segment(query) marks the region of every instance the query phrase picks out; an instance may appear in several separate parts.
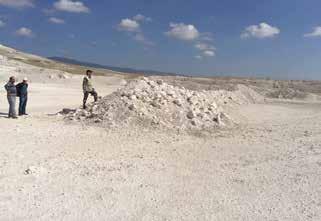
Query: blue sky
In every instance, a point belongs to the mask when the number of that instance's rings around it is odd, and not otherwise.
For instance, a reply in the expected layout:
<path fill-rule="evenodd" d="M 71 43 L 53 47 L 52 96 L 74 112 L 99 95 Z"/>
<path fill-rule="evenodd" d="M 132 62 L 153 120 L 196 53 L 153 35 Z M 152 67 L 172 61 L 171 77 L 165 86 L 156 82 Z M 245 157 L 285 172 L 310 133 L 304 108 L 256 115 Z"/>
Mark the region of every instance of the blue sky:
<path fill-rule="evenodd" d="M 244 0 L 240 1 L 230 0 L 123 0 L 0 0 L 0 43 L 26 51 L 45 56 L 65 56 L 81 60 L 116 66 L 159 70 L 185 74 L 208 75 L 268 76 L 273 78 L 298 79 L 321 79 L 321 0 Z"/>

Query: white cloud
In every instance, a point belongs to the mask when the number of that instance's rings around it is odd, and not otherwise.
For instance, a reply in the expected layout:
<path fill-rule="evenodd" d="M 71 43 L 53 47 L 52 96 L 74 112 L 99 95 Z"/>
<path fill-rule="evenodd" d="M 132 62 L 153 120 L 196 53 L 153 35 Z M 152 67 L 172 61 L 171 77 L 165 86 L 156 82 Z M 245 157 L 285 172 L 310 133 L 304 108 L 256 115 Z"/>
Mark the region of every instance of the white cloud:
<path fill-rule="evenodd" d="M 139 14 L 130 19 L 131 18 L 122 19 L 120 23 L 118 25 L 118 30 L 128 32 L 130 37 L 136 41 L 146 46 L 151 46 L 155 45 L 154 42 L 153 42 L 146 38 L 142 30 L 141 29 L 140 22 L 146 21 L 151 18 L 147 18 L 144 16 Z"/>
<path fill-rule="evenodd" d="M 198 31 L 194 25 L 186 25 L 183 23 L 170 23 L 170 26 L 171 30 L 165 33 L 168 36 L 179 39 L 180 40 L 189 41 L 196 40 L 200 35 L 199 31 Z"/>
<path fill-rule="evenodd" d="M 319 27 L 315 27 L 313 31 L 313 32 L 305 34 L 304 37 L 321 37 L 321 26 L 317 26 Z"/>
<path fill-rule="evenodd" d="M 54 3 L 54 8 L 58 10 L 63 11 L 75 13 L 89 13 L 90 11 L 90 10 L 84 3 L 80 1 L 66 0 L 60 0 Z"/>
<path fill-rule="evenodd" d="M 140 22 L 140 21 L 145 22 L 143 21 L 147 22 L 151 22 L 153 20 L 149 17 L 147 17 L 141 14 L 137 14 L 137 15 L 133 17 L 133 20 Z"/>
<path fill-rule="evenodd" d="M 195 48 L 199 50 L 202 53 L 193 57 L 199 60 L 203 59 L 205 57 L 211 57 L 215 56 L 215 52 L 216 48 L 212 45 L 209 43 L 213 41 L 213 38 L 212 33 L 200 33 L 194 25 L 187 25 L 183 23 L 170 23 L 171 30 L 165 33 L 168 36 L 181 40 L 194 42 L 196 39 L 197 41 L 194 45 Z"/>
<path fill-rule="evenodd" d="M 216 48 L 213 46 L 209 44 L 203 42 L 199 42 L 194 45 L 196 49 L 200 50 L 202 52 L 202 56 L 200 55 L 199 55 L 201 58 L 202 60 L 203 56 L 207 57 L 211 57 L 215 56 L 215 52 Z"/>
<path fill-rule="evenodd" d="M 213 34 L 208 32 L 204 33 L 201 33 L 200 39 L 203 41 L 211 42 L 214 41 L 213 36 Z"/>
<path fill-rule="evenodd" d="M 4 27 L 6 24 L 4 21 L 0 20 L 0 28 Z"/>
<path fill-rule="evenodd" d="M 247 27 L 241 35 L 241 38 L 248 38 L 252 37 L 261 39 L 266 38 L 270 38 L 280 34 L 280 29 L 279 29 L 276 27 L 274 27 L 266 23 L 261 23 L 258 25 L 252 25 Z"/>
<path fill-rule="evenodd" d="M 137 33 L 134 37 L 135 40 L 147 46 L 151 46 L 155 45 L 154 43 L 146 38 L 143 33 Z"/>
<path fill-rule="evenodd" d="M 215 50 L 215 47 L 206 43 L 199 42 L 195 44 L 195 48 L 196 48 L 202 51 L 209 50 Z"/>
<path fill-rule="evenodd" d="M 215 56 L 215 52 L 210 50 L 207 50 L 203 52 L 203 55 L 206 56 L 211 57 Z"/>
<path fill-rule="evenodd" d="M 16 31 L 16 33 L 17 35 L 25 37 L 34 37 L 34 35 L 31 29 L 24 27 L 21 28 Z"/>
<path fill-rule="evenodd" d="M 122 31 L 135 32 L 139 32 L 140 30 L 140 25 L 137 21 L 126 18 L 127 19 L 122 19 L 120 23 L 118 25 L 118 29 Z"/>
<path fill-rule="evenodd" d="M 50 17 L 49 20 L 49 22 L 56 24 L 63 24 L 66 22 L 62 19 L 54 17 Z"/>
<path fill-rule="evenodd" d="M 3 5 L 9 7 L 16 8 L 33 7 L 34 5 L 34 0 L 0 0 L 0 5 Z"/>

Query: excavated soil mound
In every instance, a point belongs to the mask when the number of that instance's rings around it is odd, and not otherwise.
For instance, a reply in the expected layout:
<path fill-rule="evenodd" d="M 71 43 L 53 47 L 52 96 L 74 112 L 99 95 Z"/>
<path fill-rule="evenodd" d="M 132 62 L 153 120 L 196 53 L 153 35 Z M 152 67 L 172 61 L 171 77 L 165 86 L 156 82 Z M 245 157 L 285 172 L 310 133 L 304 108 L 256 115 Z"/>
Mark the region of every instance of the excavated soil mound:
<path fill-rule="evenodd" d="M 68 118 L 66 119 L 81 121 L 88 123 L 98 124 L 104 127 L 115 127 L 134 126 L 153 127 L 186 131 L 193 130 L 211 130 L 218 127 L 227 125 L 232 123 L 232 119 L 229 118 L 226 110 L 231 107 L 242 104 L 251 103 L 262 100 L 262 97 L 252 90 L 245 86 L 239 85 L 237 90 L 233 92 L 221 90 L 215 91 L 205 91 L 199 92 L 188 90 L 183 87 L 176 87 L 165 83 L 161 80 L 154 81 L 147 78 L 142 78 L 129 83 L 123 88 L 99 100 L 98 102 L 90 104 L 86 110 L 80 109 L 61 112 Z"/>

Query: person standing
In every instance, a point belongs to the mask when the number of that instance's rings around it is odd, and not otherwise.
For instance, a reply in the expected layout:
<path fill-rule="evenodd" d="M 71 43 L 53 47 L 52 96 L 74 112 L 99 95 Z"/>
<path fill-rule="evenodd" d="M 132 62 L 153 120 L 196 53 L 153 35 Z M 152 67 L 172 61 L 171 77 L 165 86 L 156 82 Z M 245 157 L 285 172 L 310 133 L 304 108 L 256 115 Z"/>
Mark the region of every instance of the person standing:
<path fill-rule="evenodd" d="M 5 88 L 7 92 L 7 97 L 9 105 L 9 110 L 8 117 L 10 118 L 17 119 L 15 107 L 16 103 L 17 89 L 16 91 L 15 81 L 15 77 L 11 76 L 13 77 L 10 77 L 8 82 L 5 86 Z"/>
<path fill-rule="evenodd" d="M 89 70 L 87 70 L 86 73 L 86 75 L 83 80 L 83 91 L 84 95 L 83 102 L 83 109 L 87 109 L 86 104 L 89 94 L 94 97 L 94 99 L 95 103 L 98 99 L 98 95 L 93 86 L 92 81 L 92 75 L 93 71 Z"/>
<path fill-rule="evenodd" d="M 19 98 L 19 116 L 26 115 L 27 115 L 26 110 L 27 103 L 28 99 L 28 79 L 26 78 L 24 78 L 23 81 L 16 86 L 17 90 L 17 95 Z"/>

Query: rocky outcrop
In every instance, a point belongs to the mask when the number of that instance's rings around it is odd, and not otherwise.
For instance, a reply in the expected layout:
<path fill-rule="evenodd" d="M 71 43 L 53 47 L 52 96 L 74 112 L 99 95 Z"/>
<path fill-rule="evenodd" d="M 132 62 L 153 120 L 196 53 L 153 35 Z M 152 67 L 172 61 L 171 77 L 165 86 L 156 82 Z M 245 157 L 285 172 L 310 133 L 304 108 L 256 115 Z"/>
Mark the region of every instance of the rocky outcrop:
<path fill-rule="evenodd" d="M 88 123 L 94 123 L 99 124 L 105 127 L 122 127 L 132 125 L 146 127 L 153 127 L 186 131 L 191 130 L 210 130 L 230 124 L 231 120 L 224 109 L 237 105 L 252 102 L 259 97 L 254 91 L 242 86 L 240 91 L 232 92 L 222 90 L 216 91 L 205 91 L 199 92 L 188 90 L 182 87 L 176 87 L 165 83 L 161 80 L 154 81 L 147 78 L 143 78 L 131 82 L 123 88 L 104 98 L 95 103 L 90 104 L 87 110 L 79 109 L 69 112 L 65 115 L 67 119 L 85 121 Z M 252 97 L 249 100 L 248 96 Z"/>

